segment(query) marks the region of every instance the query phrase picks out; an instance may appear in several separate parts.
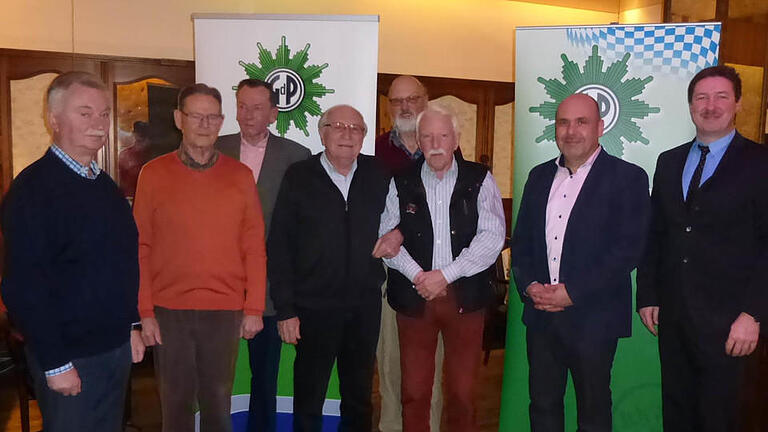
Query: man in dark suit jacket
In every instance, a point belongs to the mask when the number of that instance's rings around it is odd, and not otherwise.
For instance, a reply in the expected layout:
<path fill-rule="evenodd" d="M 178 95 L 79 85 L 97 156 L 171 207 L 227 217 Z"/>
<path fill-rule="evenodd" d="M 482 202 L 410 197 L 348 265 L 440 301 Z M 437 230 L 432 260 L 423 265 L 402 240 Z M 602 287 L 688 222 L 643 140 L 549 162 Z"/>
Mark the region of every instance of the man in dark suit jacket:
<path fill-rule="evenodd" d="M 269 232 L 273 210 L 284 174 L 288 167 L 295 162 L 309 158 L 311 154 L 307 148 L 291 140 L 273 135 L 267 127 L 277 119 L 278 111 L 277 104 L 278 96 L 269 83 L 253 79 L 244 79 L 239 83 L 236 95 L 237 107 L 237 119 L 241 133 L 220 136 L 215 147 L 224 154 L 239 160 L 250 167 L 254 174 L 265 222 L 265 233 Z M 267 283 L 266 308 L 263 316 L 264 330 L 248 341 L 251 374 L 252 372 L 248 425 L 248 432 L 275 432 L 277 379 L 282 342 L 278 333 L 274 308 Z"/>
<path fill-rule="evenodd" d="M 698 132 L 694 140 L 665 152 L 659 156 L 654 177 L 651 228 L 646 255 L 638 270 L 637 307 L 644 324 L 655 335 L 658 330 L 662 377 L 662 392 L 664 427 L 665 431 L 738 431 L 738 407 L 745 357 L 754 351 L 759 337 L 760 319 L 767 311 L 768 269 L 768 150 L 739 135 L 734 126 L 735 113 L 740 109 L 741 81 L 734 69 L 726 66 L 717 66 L 700 71 L 689 84 L 688 97 L 691 116 Z"/>
<path fill-rule="evenodd" d="M 512 241 L 512 271 L 524 305 L 523 320 L 527 327 L 531 431 L 564 431 L 563 399 L 568 371 L 572 374 L 577 399 L 579 431 L 610 431 L 612 427 L 610 382 L 612 365 L 618 338 L 631 336 L 631 273 L 640 259 L 650 212 L 647 175 L 641 168 L 610 155 L 601 148 L 597 140 L 603 134 L 603 125 L 596 102 L 585 94 L 574 94 L 563 101 L 558 108 L 556 118 L 556 141 L 562 155 L 531 169 L 523 194 Z"/>

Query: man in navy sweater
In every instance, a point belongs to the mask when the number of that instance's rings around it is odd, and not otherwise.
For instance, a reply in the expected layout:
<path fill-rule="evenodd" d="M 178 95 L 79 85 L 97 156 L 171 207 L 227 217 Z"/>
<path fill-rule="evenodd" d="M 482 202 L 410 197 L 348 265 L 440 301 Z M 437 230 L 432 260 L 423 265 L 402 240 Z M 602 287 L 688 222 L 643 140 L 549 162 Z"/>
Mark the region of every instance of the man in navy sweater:
<path fill-rule="evenodd" d="M 96 163 L 97 152 L 107 143 L 110 120 L 110 101 L 103 83 L 90 73 L 71 72 L 60 75 L 52 82 L 46 94 L 47 120 L 53 135 L 53 144 L 43 156 L 20 173 L 11 185 L 0 212 L 6 251 L 1 293 L 12 319 L 26 342 L 27 355 L 45 430 L 52 432 L 98 431 L 115 432 L 122 430 L 123 409 L 131 361 L 139 362 L 145 349 L 138 331 L 131 331 L 132 323 L 137 323 L 138 258 L 137 232 L 129 206 L 112 179 Z"/>

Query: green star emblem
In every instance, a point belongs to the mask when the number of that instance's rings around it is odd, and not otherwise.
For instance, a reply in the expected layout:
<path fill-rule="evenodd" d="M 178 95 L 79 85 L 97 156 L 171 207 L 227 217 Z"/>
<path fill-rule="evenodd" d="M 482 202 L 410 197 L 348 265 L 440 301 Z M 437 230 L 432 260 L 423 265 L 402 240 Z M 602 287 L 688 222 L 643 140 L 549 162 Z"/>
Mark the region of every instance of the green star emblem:
<path fill-rule="evenodd" d="M 647 84 L 653 80 L 652 75 L 642 79 L 636 78 L 623 80 L 628 72 L 627 64 L 632 54 L 626 53 L 621 60 L 614 62 L 603 71 L 604 60 L 598 55 L 598 45 L 593 45 L 591 54 L 584 63 L 583 71 L 564 54 L 560 55 L 563 61 L 562 75 L 564 83 L 557 79 L 547 79 L 540 77 L 536 80 L 543 85 L 547 94 L 553 99 L 529 108 L 529 112 L 538 113 L 542 118 L 552 121 L 544 129 L 542 134 L 535 139 L 537 143 L 544 141 L 555 141 L 555 120 L 557 106 L 566 98 L 575 93 L 586 93 L 597 100 L 605 126 L 603 135 L 600 141 L 608 153 L 618 157 L 623 155 L 625 142 L 639 142 L 645 145 L 649 145 L 649 140 L 643 136 L 641 129 L 633 120 L 646 118 L 650 113 L 659 113 L 661 110 L 635 98 L 642 94 Z"/>
<path fill-rule="evenodd" d="M 259 52 L 258 58 L 259 64 L 246 62 L 241 60 L 237 63 L 244 68 L 245 72 L 249 78 L 262 80 L 271 84 L 279 96 L 278 108 L 279 112 L 276 125 L 276 129 L 281 136 L 285 135 L 289 129 L 291 124 L 303 132 L 305 136 L 309 136 L 307 115 L 318 117 L 323 113 L 316 99 L 335 91 L 315 82 L 327 67 L 327 63 L 320 65 L 307 65 L 310 43 L 306 44 L 303 50 L 297 52 L 291 57 L 291 52 L 286 43 L 286 37 L 282 36 L 281 43 L 273 55 L 258 42 L 257 45 Z"/>

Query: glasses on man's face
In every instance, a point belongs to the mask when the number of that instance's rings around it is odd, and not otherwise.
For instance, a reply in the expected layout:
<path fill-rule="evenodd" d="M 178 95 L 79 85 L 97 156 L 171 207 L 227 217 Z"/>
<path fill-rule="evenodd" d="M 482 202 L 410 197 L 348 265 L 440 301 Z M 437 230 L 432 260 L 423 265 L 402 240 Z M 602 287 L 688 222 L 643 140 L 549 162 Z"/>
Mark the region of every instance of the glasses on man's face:
<path fill-rule="evenodd" d="M 211 114 L 205 115 L 197 113 L 187 113 L 183 111 L 180 111 L 183 115 L 195 122 L 201 125 L 205 119 L 209 124 L 217 124 L 222 122 L 225 117 L 221 114 Z"/>
<path fill-rule="evenodd" d="M 357 124 L 349 124 L 342 122 L 330 122 L 322 125 L 322 127 L 330 127 L 334 131 L 340 133 L 346 130 L 349 130 L 350 134 L 357 136 L 363 136 L 366 130 L 364 126 Z"/>
<path fill-rule="evenodd" d="M 389 100 L 390 104 L 397 107 L 402 106 L 406 104 L 413 105 L 419 103 L 424 96 L 420 95 L 413 95 L 403 98 L 390 98 Z"/>

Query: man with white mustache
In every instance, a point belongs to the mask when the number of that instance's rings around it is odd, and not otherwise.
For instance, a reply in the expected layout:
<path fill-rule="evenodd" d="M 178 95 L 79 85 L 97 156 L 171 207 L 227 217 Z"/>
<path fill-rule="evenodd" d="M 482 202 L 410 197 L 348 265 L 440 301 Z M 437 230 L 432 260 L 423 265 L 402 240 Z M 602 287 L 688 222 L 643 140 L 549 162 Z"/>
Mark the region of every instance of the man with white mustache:
<path fill-rule="evenodd" d="M 397 225 L 405 240 L 395 257 L 384 260 L 389 265 L 387 299 L 397 314 L 401 357 L 403 432 L 422 432 L 430 430 L 430 402 L 435 371 L 435 354 L 439 333 L 443 337 L 445 352 L 446 419 L 445 430 L 467 432 L 475 431 L 473 396 L 474 377 L 480 361 L 485 308 L 491 300 L 490 271 L 504 243 L 505 223 L 500 193 L 491 174 L 485 166 L 454 157 L 460 138 L 457 117 L 443 107 L 428 107 L 418 116 L 416 132 L 420 149 L 426 158 L 391 180 L 385 211 L 381 219 L 380 234 L 387 233 Z"/>
<path fill-rule="evenodd" d="M 111 105 L 105 85 L 94 75 L 84 72 L 67 72 L 53 80 L 46 94 L 46 118 L 53 135 L 53 144 L 42 157 L 22 171 L 12 183 L 2 205 L 2 224 L 6 255 L 2 284 L 3 299 L 26 344 L 27 358 L 42 416 L 44 430 L 58 432 L 102 431 L 117 432 L 122 430 L 123 410 L 131 363 L 141 361 L 145 349 L 138 330 L 132 332 L 132 324 L 139 321 L 136 305 L 139 280 L 137 231 L 129 205 L 113 180 L 96 164 L 97 155 L 107 142 L 111 115 Z"/>
<path fill-rule="evenodd" d="M 640 260 L 646 235 L 650 209 L 647 176 L 641 168 L 609 154 L 601 148 L 598 139 L 603 133 L 603 121 L 596 101 L 586 94 L 572 94 L 558 106 L 555 121 L 555 137 L 560 156 L 536 166 L 530 172 L 523 193 L 511 244 L 512 270 L 517 288 L 524 304 L 523 321 L 527 328 L 526 338 L 529 369 L 530 430 L 538 432 L 561 432 L 565 429 L 563 398 L 569 371 L 573 379 L 578 409 L 578 430 L 586 432 L 608 432 L 612 430 L 611 371 L 618 340 L 631 334 L 631 273 Z"/>
<path fill-rule="evenodd" d="M 760 322 L 768 313 L 768 199 L 768 150 L 741 135 L 735 130 L 735 118 L 741 107 L 741 79 L 733 68 L 722 65 L 701 70 L 691 81 L 688 88 L 689 111 L 697 132 L 694 140 L 659 154 L 653 185 L 651 230 L 648 250 L 638 270 L 637 308 L 644 324 L 658 338 L 662 381 L 662 406 L 664 431 L 742 431 L 739 415 L 746 358 L 755 351 L 761 330 Z"/>
<path fill-rule="evenodd" d="M 375 158 L 394 175 L 408 169 L 424 157 L 419 148 L 416 135 L 416 118 L 427 106 L 428 97 L 426 88 L 418 79 L 412 76 L 403 75 L 394 79 L 388 91 L 389 113 L 394 124 L 392 129 L 377 138 L 375 148 Z M 379 428 L 382 432 L 402 432 L 400 353 L 396 317 L 395 311 L 385 302 L 382 306 L 381 327 L 377 349 L 377 363 L 381 404 Z M 399 231 L 396 229 L 384 235 L 376 245 L 373 253 L 375 257 L 392 257 L 399 249 L 402 239 Z M 435 375 L 431 405 L 431 417 L 430 424 L 433 430 L 439 430 L 443 400 L 442 395 L 442 375 L 438 372 Z M 436 370 L 442 370 L 443 352 L 443 341 L 439 338 L 435 366 Z M 386 293 L 386 283 L 381 287 Z"/>

